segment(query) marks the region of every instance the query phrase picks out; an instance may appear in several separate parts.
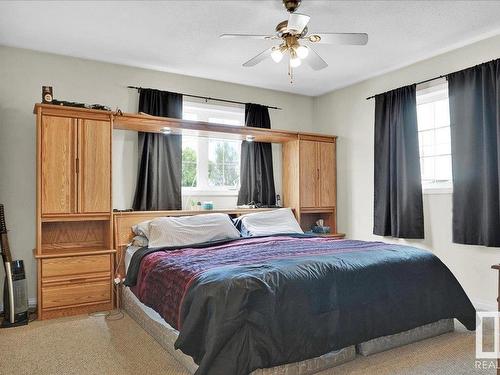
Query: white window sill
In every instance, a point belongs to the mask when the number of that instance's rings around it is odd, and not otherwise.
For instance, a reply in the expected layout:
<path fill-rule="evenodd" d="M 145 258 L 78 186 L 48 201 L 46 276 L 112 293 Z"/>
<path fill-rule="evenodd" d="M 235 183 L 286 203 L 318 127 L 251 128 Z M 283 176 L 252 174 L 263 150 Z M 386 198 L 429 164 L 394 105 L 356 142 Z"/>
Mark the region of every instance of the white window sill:
<path fill-rule="evenodd" d="M 182 189 L 182 195 L 185 196 L 237 196 L 238 194 L 238 190 L 208 190 L 186 189 Z"/>
<path fill-rule="evenodd" d="M 423 194 L 428 195 L 447 195 L 445 194 L 451 195 L 453 192 L 453 188 L 450 186 L 431 187 L 427 187 L 423 186 L 422 190 Z"/>

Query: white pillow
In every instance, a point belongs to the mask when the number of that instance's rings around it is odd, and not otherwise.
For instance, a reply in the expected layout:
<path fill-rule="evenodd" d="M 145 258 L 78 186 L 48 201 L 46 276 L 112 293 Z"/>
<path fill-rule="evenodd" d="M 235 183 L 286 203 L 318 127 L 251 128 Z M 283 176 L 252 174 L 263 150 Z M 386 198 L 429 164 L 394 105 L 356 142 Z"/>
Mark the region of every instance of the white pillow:
<path fill-rule="evenodd" d="M 263 236 L 279 234 L 294 233 L 304 233 L 297 221 L 291 209 L 288 208 L 279 209 L 270 211 L 254 213 L 241 216 L 240 219 L 242 224 L 250 236 Z"/>
<path fill-rule="evenodd" d="M 138 236 L 142 236 L 148 238 L 149 238 L 149 224 L 150 224 L 152 220 L 148 220 L 139 223 L 132 226 L 132 230 L 135 235 Z"/>
<path fill-rule="evenodd" d="M 177 217 L 163 217 L 152 220 L 149 225 L 149 243 L 148 247 L 169 247 L 191 245 L 217 240 L 230 239 L 235 239 L 240 237 L 240 233 L 233 224 L 229 216 L 221 213 L 213 213 L 211 214 L 204 214 L 191 216 Z"/>

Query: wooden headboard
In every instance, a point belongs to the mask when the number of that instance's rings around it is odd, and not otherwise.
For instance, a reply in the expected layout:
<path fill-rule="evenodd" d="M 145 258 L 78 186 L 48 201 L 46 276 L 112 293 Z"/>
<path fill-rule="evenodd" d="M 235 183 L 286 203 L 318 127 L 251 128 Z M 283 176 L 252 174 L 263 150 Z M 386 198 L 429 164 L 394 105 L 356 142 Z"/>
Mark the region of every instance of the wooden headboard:
<path fill-rule="evenodd" d="M 192 211 L 176 210 L 166 211 L 143 211 L 121 212 L 115 212 L 113 215 L 113 225 L 114 231 L 113 235 L 114 241 L 114 247 L 117 252 L 117 265 L 118 271 L 121 275 L 125 275 L 124 260 L 124 252 L 134 236 L 132 230 L 132 226 L 141 222 L 160 217 L 177 216 L 187 216 L 211 213 L 224 213 L 234 217 L 240 216 L 245 214 L 273 210 L 273 208 L 258 208 L 256 209 L 235 209 Z"/>

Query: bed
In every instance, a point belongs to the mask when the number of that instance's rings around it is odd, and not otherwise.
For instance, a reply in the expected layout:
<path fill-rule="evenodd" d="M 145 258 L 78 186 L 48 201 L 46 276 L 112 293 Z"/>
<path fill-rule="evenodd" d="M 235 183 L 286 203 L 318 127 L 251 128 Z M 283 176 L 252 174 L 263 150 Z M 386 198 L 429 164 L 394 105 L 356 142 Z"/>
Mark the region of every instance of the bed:
<path fill-rule="evenodd" d="M 374 242 L 329 239 L 296 234 L 288 234 L 227 240 L 175 248 L 139 248 L 127 260 L 128 266 L 125 295 L 125 309 L 147 330 L 168 348 L 190 371 L 200 375 L 245 375 L 250 373 L 289 374 L 311 374 L 355 358 L 354 345 L 362 355 L 452 330 L 453 318 L 459 319 L 468 329 L 475 329 L 475 310 L 458 282 L 442 262 L 429 252 L 411 247 Z"/>

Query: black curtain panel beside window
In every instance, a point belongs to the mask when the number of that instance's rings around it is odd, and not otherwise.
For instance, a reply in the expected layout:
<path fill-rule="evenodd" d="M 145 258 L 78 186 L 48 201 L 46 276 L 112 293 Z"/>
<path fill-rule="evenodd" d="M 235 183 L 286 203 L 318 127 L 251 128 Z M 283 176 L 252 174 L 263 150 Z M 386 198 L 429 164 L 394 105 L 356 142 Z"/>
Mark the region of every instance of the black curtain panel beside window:
<path fill-rule="evenodd" d="M 177 210 L 182 208 L 181 192 L 182 168 L 182 135 L 172 134 L 167 135 L 156 133 L 139 132 L 138 176 L 133 206 L 133 210 Z M 176 118 L 182 118 L 183 106 L 183 96 L 180 94 L 150 89 L 140 89 L 139 111 L 156 116 Z"/>
<path fill-rule="evenodd" d="M 377 235 L 404 238 L 424 238 L 424 225 L 418 137 L 416 102 L 416 84 L 377 95 L 375 99 L 375 137 L 374 156 L 375 160 L 374 169 L 374 226 L 373 233 Z"/>
<path fill-rule="evenodd" d="M 240 185 L 241 185 L 238 196 L 237 205 L 243 205 L 253 203 L 263 205 L 275 205 L 275 190 L 273 170 L 272 147 L 270 143 L 254 142 L 243 141 L 241 147 Z M 267 107 L 256 104 L 245 104 L 245 126 L 271 129 L 269 113 Z"/>
<path fill-rule="evenodd" d="M 491 246 L 500 246 L 500 194 L 499 190 L 500 178 L 500 59 L 448 75 L 452 150 L 453 192 L 453 242 L 458 243 Z"/>

